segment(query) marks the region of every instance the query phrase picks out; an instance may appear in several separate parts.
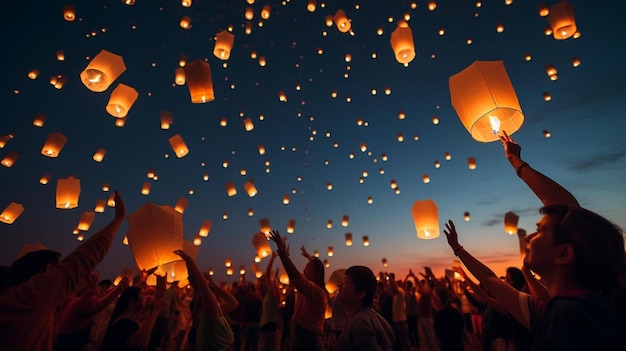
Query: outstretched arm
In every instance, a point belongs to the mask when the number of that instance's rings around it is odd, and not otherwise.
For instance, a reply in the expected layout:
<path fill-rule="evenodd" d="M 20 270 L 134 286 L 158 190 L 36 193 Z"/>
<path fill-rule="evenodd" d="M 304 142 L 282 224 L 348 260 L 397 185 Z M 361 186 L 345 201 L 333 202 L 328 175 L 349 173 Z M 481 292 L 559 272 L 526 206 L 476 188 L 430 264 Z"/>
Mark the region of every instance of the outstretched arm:
<path fill-rule="evenodd" d="M 215 318 L 219 317 L 220 313 L 219 305 L 215 295 L 209 287 L 200 270 L 193 259 L 182 250 L 177 250 L 173 252 L 180 256 L 185 261 L 189 276 L 191 282 L 192 280 L 194 289 L 197 289 L 204 314 L 211 318 Z"/>
<path fill-rule="evenodd" d="M 542 299 L 549 300 L 550 296 L 546 288 L 540 281 L 536 279 L 531 271 L 528 267 L 524 266 L 522 268 L 522 272 L 526 280 L 529 291 L 530 294 Z"/>
<path fill-rule="evenodd" d="M 461 246 L 458 242 L 458 236 L 453 222 L 450 219 L 446 224 L 446 230 L 444 230 L 449 246 L 453 249 L 454 254 L 459 258 L 472 274 L 475 277 L 482 283 L 504 309 L 520 322 L 526 324 L 519 302 L 519 296 L 520 292 L 507 283 L 503 281 L 489 268 L 480 261 L 474 257 Z"/>
<path fill-rule="evenodd" d="M 544 206 L 553 205 L 579 206 L 578 202 L 572 194 L 567 190 L 550 178 L 532 168 L 526 162 L 521 159 L 521 148 L 518 143 L 513 140 L 505 131 L 499 136 L 504 147 L 505 155 L 515 170 L 517 174 L 529 187 L 538 197 L 542 202 Z"/>
<path fill-rule="evenodd" d="M 508 312 L 499 304 L 497 300 L 492 297 L 483 289 L 471 279 L 461 267 L 453 267 L 453 270 L 461 275 L 471 288 L 478 301 L 490 307 L 498 312 L 503 313 Z"/>
<path fill-rule="evenodd" d="M 278 255 L 276 252 L 272 252 L 272 254 L 270 258 L 270 260 L 265 270 L 264 277 L 263 275 L 264 283 L 265 283 L 268 290 L 273 297 L 279 297 L 279 291 L 277 286 L 274 282 L 272 278 L 272 269 L 273 263 L 275 259 Z"/>
<path fill-rule="evenodd" d="M 273 231 L 269 233 L 269 238 L 276 243 L 277 249 L 276 251 L 291 282 L 296 281 L 300 273 L 290 258 L 288 248 L 277 230 L 273 230 Z"/>

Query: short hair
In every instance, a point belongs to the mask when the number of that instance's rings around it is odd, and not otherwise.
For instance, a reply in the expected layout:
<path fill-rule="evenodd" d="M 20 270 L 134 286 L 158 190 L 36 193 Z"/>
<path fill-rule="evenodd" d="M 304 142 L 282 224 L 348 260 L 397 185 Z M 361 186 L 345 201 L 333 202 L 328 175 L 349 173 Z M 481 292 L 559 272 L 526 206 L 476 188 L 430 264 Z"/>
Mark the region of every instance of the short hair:
<path fill-rule="evenodd" d="M 30 252 L 14 261 L 10 267 L 7 287 L 10 287 L 18 285 L 28 280 L 36 274 L 45 272 L 48 264 L 58 264 L 61 256 L 61 253 L 47 249 Z"/>
<path fill-rule="evenodd" d="M 526 285 L 526 281 L 522 271 L 519 268 L 515 267 L 509 267 L 506 269 L 506 273 L 510 276 L 511 282 L 511 284 L 515 289 L 520 290 Z"/>
<path fill-rule="evenodd" d="M 558 216 L 559 220 L 554 227 L 555 243 L 560 244 L 566 243 L 571 245 L 575 254 L 575 260 L 573 270 L 573 280 L 579 287 L 599 292 L 608 292 L 619 285 L 619 279 L 626 269 L 626 260 L 623 233 L 620 228 L 603 217 L 593 212 L 577 206 L 571 207 L 557 205 L 555 206 L 547 206 L 540 209 L 541 214 Z"/>
<path fill-rule="evenodd" d="M 372 306 L 374 297 L 376 293 L 378 283 L 376 277 L 371 269 L 365 266 L 351 266 L 345 271 L 345 275 L 348 276 L 352 279 L 356 292 L 364 292 L 365 294 L 363 301 L 364 306 L 370 307 Z"/>

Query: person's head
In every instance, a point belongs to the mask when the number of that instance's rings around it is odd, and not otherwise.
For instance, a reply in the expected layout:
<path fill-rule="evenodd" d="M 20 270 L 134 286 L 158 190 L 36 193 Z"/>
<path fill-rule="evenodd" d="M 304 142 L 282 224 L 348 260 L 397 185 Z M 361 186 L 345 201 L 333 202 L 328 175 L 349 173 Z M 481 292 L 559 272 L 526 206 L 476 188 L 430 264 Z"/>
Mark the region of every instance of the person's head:
<path fill-rule="evenodd" d="M 128 287 L 121 293 L 116 305 L 116 309 L 118 309 L 122 312 L 131 311 L 140 311 L 144 308 L 145 304 L 145 300 L 143 290 L 138 287 Z"/>
<path fill-rule="evenodd" d="M 324 265 L 318 258 L 314 258 L 309 260 L 309 261 L 305 267 L 303 273 L 306 278 L 312 281 L 321 287 L 325 287 L 324 276 Z"/>
<path fill-rule="evenodd" d="M 46 272 L 50 267 L 59 263 L 61 254 L 51 250 L 45 249 L 30 252 L 19 258 L 13 262 L 10 268 L 7 286 L 10 287 L 18 285 L 28 280 L 36 274 Z"/>
<path fill-rule="evenodd" d="M 97 287 L 96 293 L 100 296 L 105 294 L 108 290 L 113 284 L 113 282 L 109 279 L 105 279 L 98 282 Z"/>
<path fill-rule="evenodd" d="M 338 299 L 347 304 L 356 304 L 360 303 L 362 306 L 371 307 L 376 293 L 378 284 L 375 276 L 373 272 L 370 268 L 363 266 L 350 266 L 345 272 L 344 279 L 339 288 Z"/>
<path fill-rule="evenodd" d="M 565 206 L 545 206 L 539 212 L 544 215 L 537 224 L 538 230 L 527 237 L 528 244 L 527 253 L 524 261 L 526 266 L 540 275 L 549 274 L 558 267 L 563 268 L 568 272 L 571 281 L 581 288 L 599 291 L 605 291 L 611 289 L 617 285 L 619 277 L 624 272 L 625 264 L 624 240 L 622 230 L 606 219 L 588 210 L 579 207 L 569 208 Z"/>
<path fill-rule="evenodd" d="M 520 290 L 523 288 L 526 283 L 526 281 L 523 274 L 521 270 L 515 267 L 507 267 L 506 272 L 505 281 L 510 285 L 514 287 L 515 289 Z"/>

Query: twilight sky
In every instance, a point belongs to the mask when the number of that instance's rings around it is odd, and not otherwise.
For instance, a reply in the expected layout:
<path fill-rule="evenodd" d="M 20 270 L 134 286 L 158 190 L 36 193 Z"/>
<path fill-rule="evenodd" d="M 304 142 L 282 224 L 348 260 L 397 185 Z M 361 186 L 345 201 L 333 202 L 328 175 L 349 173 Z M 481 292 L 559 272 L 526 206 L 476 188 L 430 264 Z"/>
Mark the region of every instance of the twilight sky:
<path fill-rule="evenodd" d="M 448 78 L 478 60 L 503 60 L 526 120 L 513 137 L 522 145 L 522 158 L 569 189 L 582 205 L 626 228 L 626 145 L 622 139 L 626 128 L 626 42 L 618 25 L 625 11 L 623 2 L 573 1 L 580 39 L 557 40 L 544 34 L 547 18 L 539 16 L 538 1 L 483 1 L 479 8 L 474 1 L 456 0 L 438 1 L 434 12 L 421 0 L 413 10 L 410 1 L 318 1 L 315 12 L 307 11 L 305 1 L 194 0 L 188 9 L 175 0 L 161 1 L 136 0 L 133 6 L 117 1 L 75 1 L 76 21 L 63 20 L 63 1 L 11 2 L 5 4 L 3 68 L 0 95 L 4 107 L 0 133 L 6 143 L 0 150 L 0 160 L 13 151 L 20 156 L 11 168 L 0 166 L 0 212 L 12 202 L 23 204 L 24 212 L 12 225 L 0 223 L 0 265 L 9 265 L 25 243 L 40 243 L 65 255 L 80 243 L 72 233 L 84 211 L 93 211 L 98 200 L 106 200 L 114 189 L 121 191 L 129 215 L 146 203 L 174 206 L 181 197 L 189 200 L 183 216 L 185 238 L 192 240 L 206 219 L 214 223 L 208 238 L 203 239 L 197 260 L 202 268 L 213 267 L 219 280 L 234 280 L 225 274 L 225 258 L 250 269 L 255 253 L 251 240 L 264 217 L 289 240 L 293 259 L 300 268 L 306 262 L 298 253 L 301 245 L 331 262 L 327 272 L 355 264 L 369 265 L 373 270 L 395 272 L 400 276 L 429 264 L 439 276 L 455 259 L 443 236 L 433 240 L 417 239 L 410 210 L 415 200 L 433 199 L 438 206 L 441 230 L 448 217 L 456 222 L 462 245 L 501 274 L 508 265 L 520 265 L 517 237 L 504 233 L 503 218 L 508 210 L 520 215 L 519 226 L 533 232 L 541 203 L 517 177 L 504 156 L 500 142 L 482 143 L 472 139 L 451 104 Z M 210 63 L 215 101 L 192 105 L 187 86 L 174 85 L 174 74 L 182 54 L 190 62 L 200 58 Z M 81 83 L 79 74 L 102 48 L 123 57 L 127 70 L 103 93 L 92 92 Z M 406 68 L 395 60 L 389 35 L 407 13 L 417 56 Z M 126 266 L 135 267 L 131 249 L 121 243 L 129 226 L 126 220 L 106 258 L 98 268 L 105 277 L 113 277 Z M 131 86 L 140 94 L 121 128 L 105 109 L 110 95 L 119 82 Z M 56 180 L 72 175 L 81 180 L 79 207 L 67 211 L 55 207 Z M 230 27 L 236 39 L 228 62 L 213 56 L 214 34 Z M 57 158 L 49 158 L 39 153 L 49 133 L 61 132 L 68 140 Z M 352 22 L 353 35 L 325 25 L 325 17 L 343 9 Z M 177 159 L 167 140 L 177 133 L 185 140 L 190 154 Z M 83 234 L 88 237 L 114 218 L 109 206 Z M 170 111 L 174 121 L 169 130 L 160 129 L 160 112 Z M 249 198 L 242 185 L 253 178 L 259 193 Z M 50 76 L 64 75 L 68 80 L 59 90 L 49 83 Z M 548 64 L 557 68 L 558 80 L 551 80 L 545 72 Z M 228 197 L 225 183 L 234 182 L 238 195 Z M 102 163 L 91 157 L 101 147 L 107 151 Z M 41 127 L 32 125 L 37 113 L 48 116 Z M 192 19 L 189 30 L 178 26 L 183 15 Z M 264 5 L 272 5 L 269 19 L 262 19 L 260 13 Z M 353 233 L 354 245 L 344 245 L 344 233 Z M 150 195 L 140 194 L 143 182 L 151 182 Z M 285 232 L 290 218 L 296 221 L 294 234 Z M 255 123 L 252 132 L 243 128 L 246 117 Z M 477 169 L 468 169 L 467 158 L 476 157 Z M 53 176 L 46 186 L 38 182 L 45 173 Z M 243 15 L 248 7 L 255 11 L 250 23 Z M 32 68 L 41 71 L 35 80 L 27 77 Z M 146 177 L 149 169 L 155 169 L 158 181 Z M 342 216 L 349 215 L 349 226 L 341 226 Z M 327 246 L 334 246 L 334 257 L 327 257 Z M 362 236 L 369 236 L 370 246 L 361 245 Z M 545 102 L 542 93 L 549 92 L 553 100 Z M 400 189 L 397 195 L 390 185 L 394 180 Z M 577 68 L 571 64 L 575 56 L 581 61 Z M 286 102 L 279 101 L 279 92 L 285 92 Z M 464 222 L 464 212 L 469 212 L 472 220 Z M 263 145 L 267 153 L 259 155 L 258 146 Z M 105 181 L 112 191 L 101 191 Z M 291 202 L 282 204 L 287 193 Z M 259 65 L 261 55 L 268 64 Z M 427 173 L 431 182 L 421 181 Z M 504 32 L 495 31 L 503 23 Z"/>

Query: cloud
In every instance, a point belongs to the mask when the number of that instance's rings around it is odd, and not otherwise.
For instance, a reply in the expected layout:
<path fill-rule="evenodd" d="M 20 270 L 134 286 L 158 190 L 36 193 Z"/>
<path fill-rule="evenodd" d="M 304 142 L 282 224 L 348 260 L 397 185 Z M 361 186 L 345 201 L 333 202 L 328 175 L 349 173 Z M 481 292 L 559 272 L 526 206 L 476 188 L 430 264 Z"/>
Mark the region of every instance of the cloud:
<path fill-rule="evenodd" d="M 491 219 L 487 219 L 482 222 L 482 225 L 487 227 L 494 226 L 499 226 L 503 224 L 504 218 L 504 213 L 495 213 L 491 215 Z M 521 217 L 527 216 L 538 215 L 538 207 L 529 207 L 527 208 L 518 208 L 510 210 Z"/>
<path fill-rule="evenodd" d="M 606 165 L 610 165 L 617 161 L 621 160 L 626 154 L 626 150 L 619 150 L 621 151 L 605 153 L 597 155 L 590 159 L 580 161 L 573 164 L 567 168 L 574 171 L 584 171 L 598 168 Z"/>

